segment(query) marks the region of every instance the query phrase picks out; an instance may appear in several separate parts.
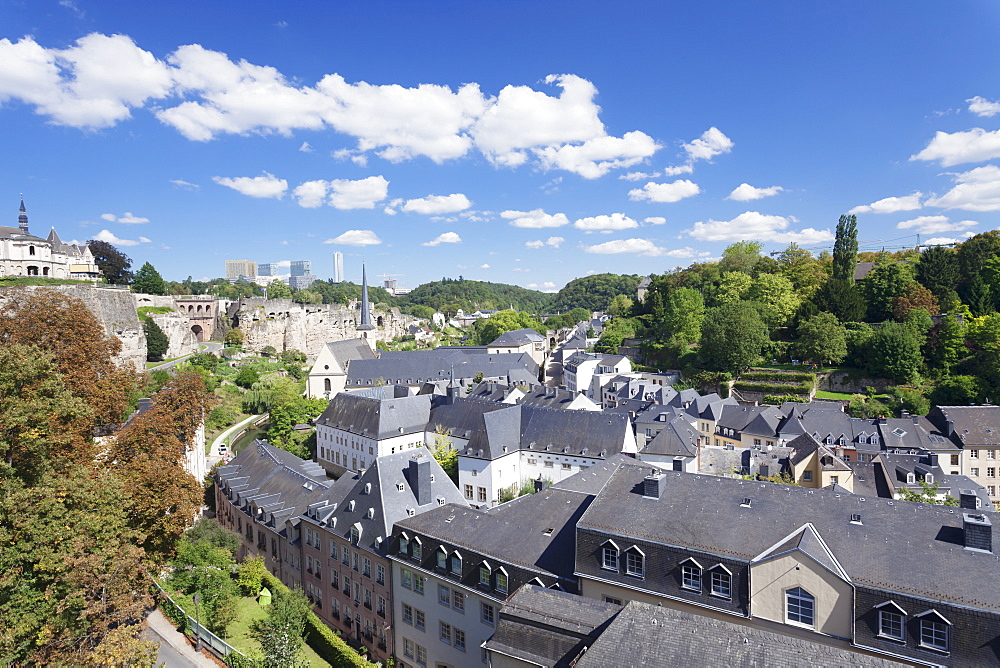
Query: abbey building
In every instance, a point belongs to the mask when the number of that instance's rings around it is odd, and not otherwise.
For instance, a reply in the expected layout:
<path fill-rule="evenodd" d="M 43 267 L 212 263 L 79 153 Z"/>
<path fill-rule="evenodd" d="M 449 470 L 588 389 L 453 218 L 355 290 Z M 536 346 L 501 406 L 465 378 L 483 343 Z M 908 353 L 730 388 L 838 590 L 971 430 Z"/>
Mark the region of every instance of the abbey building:
<path fill-rule="evenodd" d="M 100 280 L 101 273 L 88 246 L 63 243 L 53 227 L 45 239 L 30 234 L 25 206 L 22 198 L 19 210 L 18 227 L 0 226 L 0 277 L 19 276 L 35 276 L 61 279 Z"/>

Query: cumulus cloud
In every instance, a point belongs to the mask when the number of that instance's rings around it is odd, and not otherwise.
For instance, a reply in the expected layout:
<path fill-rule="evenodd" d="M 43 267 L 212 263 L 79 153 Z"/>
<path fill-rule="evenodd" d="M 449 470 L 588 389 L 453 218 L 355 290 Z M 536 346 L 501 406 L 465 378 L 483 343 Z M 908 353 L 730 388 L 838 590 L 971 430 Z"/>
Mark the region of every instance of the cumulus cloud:
<path fill-rule="evenodd" d="M 575 221 L 574 226 L 578 229 L 589 231 L 631 229 L 639 226 L 635 220 L 621 213 L 612 213 L 614 214 L 582 218 Z"/>
<path fill-rule="evenodd" d="M 443 243 L 459 243 L 462 241 L 459 235 L 454 232 L 447 232 L 440 235 L 432 241 L 429 241 L 422 244 L 424 246 L 437 246 Z"/>
<path fill-rule="evenodd" d="M 114 222 L 128 224 L 142 224 L 150 222 L 148 218 L 139 217 L 130 212 L 126 212 L 121 216 L 117 216 L 114 214 L 106 213 L 99 216 L 104 220 L 110 222 Z"/>
<path fill-rule="evenodd" d="M 545 240 L 541 240 L 529 241 L 525 243 L 526 247 L 534 249 L 540 248 L 547 246 L 554 248 L 559 248 L 561 244 L 566 240 L 562 237 L 557 236 L 553 236 Z"/>
<path fill-rule="evenodd" d="M 860 205 L 848 210 L 848 214 L 866 213 L 870 212 L 875 213 L 893 213 L 903 211 L 917 210 L 922 207 L 921 199 L 923 195 L 919 191 L 911 195 L 902 197 L 888 197 L 874 202 L 868 205 Z"/>
<path fill-rule="evenodd" d="M 387 198 L 389 181 L 380 175 L 358 180 L 333 180 L 329 183 L 331 191 L 329 205 L 340 210 L 365 209 L 373 209 L 376 203 Z"/>
<path fill-rule="evenodd" d="M 586 246 L 582 249 L 587 253 L 598 254 L 624 254 L 628 253 L 649 256 L 659 256 L 663 254 L 664 250 L 648 239 L 634 238 L 629 239 L 615 240 L 590 246 Z"/>
<path fill-rule="evenodd" d="M 644 224 L 653 225 L 661 225 L 666 223 L 666 219 L 663 217 L 648 217 L 643 220 Z"/>
<path fill-rule="evenodd" d="M 175 180 L 170 180 L 170 183 L 180 188 L 187 190 L 199 190 L 200 186 L 196 184 L 185 181 L 186 180 L 177 179 Z"/>
<path fill-rule="evenodd" d="M 548 169 L 557 168 L 572 172 L 588 179 L 594 179 L 603 176 L 612 169 L 632 166 L 641 162 L 652 155 L 660 148 L 653 139 L 644 133 L 635 130 L 626 134 L 621 138 L 605 136 L 589 140 L 580 145 L 567 144 L 559 147 L 550 147 L 534 150 L 540 158 L 542 167 Z"/>
<path fill-rule="evenodd" d="M 662 170 L 663 176 L 674 176 L 684 174 L 689 174 L 693 172 L 693 165 L 689 163 L 684 165 L 667 167 Z"/>
<path fill-rule="evenodd" d="M 974 128 L 970 130 L 951 133 L 938 131 L 926 148 L 919 153 L 911 156 L 910 160 L 940 161 L 941 166 L 947 167 L 953 165 L 971 162 L 980 162 L 1000 157 L 1000 130 L 994 131 L 988 131 L 981 128 Z"/>
<path fill-rule="evenodd" d="M 314 151 L 313 147 L 309 143 L 304 141 L 300 146 L 298 150 L 302 152 L 310 153 Z"/>
<path fill-rule="evenodd" d="M 220 185 L 228 187 L 248 196 L 256 198 L 271 198 L 282 199 L 288 187 L 288 182 L 264 171 L 260 177 L 213 177 L 213 181 Z"/>
<path fill-rule="evenodd" d="M 383 243 L 374 232 L 370 230 L 349 230 L 336 237 L 325 241 L 322 243 L 355 246 L 361 246 L 378 245 Z"/>
<path fill-rule="evenodd" d="M 925 205 L 935 207 L 983 212 L 1000 210 L 1000 166 L 988 165 L 953 175 L 953 180 L 958 184 L 941 197 L 928 200 Z"/>
<path fill-rule="evenodd" d="M 994 102 L 980 96 L 976 96 L 965 101 L 969 102 L 969 111 L 979 116 L 992 117 L 1000 112 L 1000 102 Z"/>
<path fill-rule="evenodd" d="M 785 217 L 774 215 L 767 215 L 754 211 L 746 211 L 730 221 L 718 221 L 710 219 L 706 222 L 696 222 L 692 228 L 684 233 L 701 241 L 713 242 L 722 241 L 756 240 L 764 242 L 789 243 L 816 243 L 833 240 L 835 235 L 828 230 L 817 230 L 812 227 L 797 231 L 788 230 L 791 220 Z"/>
<path fill-rule="evenodd" d="M 726 199 L 737 201 L 750 201 L 764 198 L 765 197 L 773 196 L 784 190 L 781 186 L 775 186 L 760 188 L 754 187 L 744 182 L 729 194 Z"/>
<path fill-rule="evenodd" d="M 526 212 L 522 211 L 508 210 L 500 213 L 501 217 L 510 221 L 510 225 L 523 228 L 543 228 L 558 227 L 568 225 L 569 221 L 565 213 L 547 214 L 541 208 Z"/>
<path fill-rule="evenodd" d="M 478 268 L 483 269 L 490 269 L 491 267 L 491 265 L 487 264 L 483 264 Z"/>
<path fill-rule="evenodd" d="M 957 232 L 966 230 L 979 224 L 977 221 L 965 220 L 952 222 L 947 216 L 939 215 L 937 216 L 922 216 L 909 220 L 898 223 L 896 227 L 899 229 L 911 229 L 920 234 L 940 234 L 950 232 Z"/>
<path fill-rule="evenodd" d="M 306 208 L 317 208 L 323 205 L 328 189 L 328 183 L 323 180 L 314 180 L 300 184 L 293 190 L 292 195 L 297 199 L 300 206 Z"/>
<path fill-rule="evenodd" d="M 972 236 L 974 236 L 974 232 L 965 232 L 957 238 L 949 237 L 936 237 L 928 239 L 923 243 L 928 246 L 943 245 L 950 245 L 955 244 Z"/>
<path fill-rule="evenodd" d="M 0 39 L 0 103 L 15 98 L 35 107 L 36 112 L 49 118 L 53 124 L 90 129 L 106 128 L 131 117 L 131 110 L 143 106 L 147 100 L 163 98 L 170 92 L 173 82 L 168 67 L 148 52 L 141 49 L 127 36 L 92 33 L 77 40 L 74 46 L 63 49 L 45 49 L 28 36 L 14 43 L 7 39 Z"/>
<path fill-rule="evenodd" d="M 92 237 L 93 239 L 106 242 L 116 246 L 124 246 L 126 247 L 139 245 L 143 243 L 151 243 L 150 239 L 141 236 L 136 240 L 123 239 L 116 236 L 108 230 L 104 229 Z"/>
<path fill-rule="evenodd" d="M 628 194 L 630 199 L 634 201 L 647 201 L 659 203 L 671 203 L 700 193 L 700 187 L 692 181 L 684 179 L 668 183 L 661 183 L 649 182 L 643 188 L 630 190 Z"/>
<path fill-rule="evenodd" d="M 413 212 L 427 215 L 453 213 L 470 208 L 473 203 L 463 194 L 458 193 L 449 195 L 428 195 L 427 197 L 407 200 L 401 209 L 406 212 Z"/>
<path fill-rule="evenodd" d="M 690 161 L 701 160 L 709 160 L 718 155 L 728 153 L 733 149 L 734 142 L 719 130 L 713 126 L 698 138 L 682 145 L 688 156 Z"/>

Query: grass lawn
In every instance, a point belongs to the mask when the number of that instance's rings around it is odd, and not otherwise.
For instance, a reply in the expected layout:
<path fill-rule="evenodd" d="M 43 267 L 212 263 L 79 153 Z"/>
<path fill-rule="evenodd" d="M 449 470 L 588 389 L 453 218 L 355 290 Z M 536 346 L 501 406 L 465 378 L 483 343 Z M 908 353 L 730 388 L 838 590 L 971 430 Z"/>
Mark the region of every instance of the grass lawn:
<path fill-rule="evenodd" d="M 854 373 L 860 372 L 859 370 L 851 367 L 830 366 L 819 366 L 813 370 L 812 365 L 802 364 L 795 365 L 791 364 L 771 364 L 769 365 L 761 365 L 753 368 L 770 369 L 811 373 L 831 373 L 835 372 Z"/>
<path fill-rule="evenodd" d="M 249 635 L 250 627 L 253 621 L 265 618 L 266 610 L 260 606 L 254 597 L 241 597 L 237 606 L 238 614 L 237 618 L 228 628 L 228 636 L 225 641 L 247 655 L 260 655 L 260 644 Z M 308 645 L 303 645 L 301 657 L 309 662 L 310 668 L 329 668 L 330 664 L 323 659 Z M 194 605 L 190 596 L 175 596 L 174 600 L 191 614 L 194 610 Z"/>
<path fill-rule="evenodd" d="M 154 362 L 146 362 L 146 368 L 148 369 L 166 363 L 179 359 L 185 356 L 181 356 L 173 358 L 166 358 L 162 360 Z"/>
<path fill-rule="evenodd" d="M 853 395 L 850 393 L 845 393 L 819 390 L 815 394 L 815 398 L 818 399 L 846 400 L 850 400 Z"/>

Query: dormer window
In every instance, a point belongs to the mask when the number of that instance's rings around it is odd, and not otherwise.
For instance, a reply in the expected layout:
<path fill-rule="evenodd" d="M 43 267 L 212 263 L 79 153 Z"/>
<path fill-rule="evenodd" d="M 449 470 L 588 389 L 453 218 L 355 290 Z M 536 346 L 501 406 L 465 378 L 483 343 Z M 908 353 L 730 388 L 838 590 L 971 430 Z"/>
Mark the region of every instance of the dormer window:
<path fill-rule="evenodd" d="M 930 610 L 917 616 L 920 620 L 920 646 L 940 651 L 948 651 L 949 645 L 949 628 L 952 623 L 935 610 Z"/>
<path fill-rule="evenodd" d="M 614 542 L 609 540 L 602 547 L 602 568 L 615 571 L 619 571 L 619 548 Z"/>
<path fill-rule="evenodd" d="M 506 594 L 508 590 L 508 578 L 507 574 L 503 568 L 500 568 L 495 575 L 495 588 L 498 593 Z"/>
<path fill-rule="evenodd" d="M 916 482 L 916 477 L 914 472 L 908 472 L 906 475 L 906 480 L 907 484 L 915 484 Z"/>
<path fill-rule="evenodd" d="M 479 585 L 486 587 L 490 587 L 491 581 L 491 569 L 489 565 L 485 562 L 479 567 Z"/>
<path fill-rule="evenodd" d="M 366 483 L 364 489 L 364 494 L 366 494 L 366 495 L 371 493 L 371 483 Z"/>
<path fill-rule="evenodd" d="M 437 550 L 437 567 L 442 570 L 445 570 L 447 567 L 447 551 L 442 547 Z"/>
<path fill-rule="evenodd" d="M 626 574 L 635 577 L 644 578 L 644 562 L 645 554 L 637 547 L 632 545 L 626 552 Z"/>
<path fill-rule="evenodd" d="M 682 588 L 700 592 L 702 588 L 702 569 L 699 563 L 693 559 L 688 559 L 682 565 L 682 578 L 681 580 Z"/>
<path fill-rule="evenodd" d="M 407 537 L 401 536 L 399 540 L 399 549 L 398 551 L 400 555 L 407 556 L 409 555 L 409 541 Z"/>
<path fill-rule="evenodd" d="M 893 601 L 888 601 L 876 607 L 878 611 L 879 627 L 878 635 L 894 640 L 900 641 L 904 640 L 904 633 L 906 617 L 906 612 Z"/>
<path fill-rule="evenodd" d="M 418 560 L 422 559 L 422 545 L 419 537 L 415 537 L 412 544 L 411 549 L 411 555 L 413 559 Z"/>
<path fill-rule="evenodd" d="M 451 570 L 452 574 L 456 575 L 461 576 L 462 572 L 462 557 L 458 552 L 454 552 L 451 557 Z"/>

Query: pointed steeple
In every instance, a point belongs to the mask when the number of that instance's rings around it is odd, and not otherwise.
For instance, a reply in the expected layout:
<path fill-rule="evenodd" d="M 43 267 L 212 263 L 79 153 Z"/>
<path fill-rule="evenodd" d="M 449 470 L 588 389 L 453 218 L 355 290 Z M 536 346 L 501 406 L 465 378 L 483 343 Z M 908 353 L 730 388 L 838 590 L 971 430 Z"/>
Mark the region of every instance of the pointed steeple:
<path fill-rule="evenodd" d="M 54 227 L 52 227 L 47 239 L 53 246 L 54 249 L 59 246 L 62 246 L 62 242 L 57 233 Z"/>
<path fill-rule="evenodd" d="M 366 275 L 366 270 L 363 263 L 362 297 L 361 300 L 361 321 L 357 329 L 359 331 L 367 331 L 376 329 L 371 320 L 369 304 L 368 289 Z"/>
<path fill-rule="evenodd" d="M 22 194 L 21 196 L 19 212 L 18 225 L 21 230 L 24 234 L 28 234 L 28 218 L 26 214 L 26 210 Z"/>

